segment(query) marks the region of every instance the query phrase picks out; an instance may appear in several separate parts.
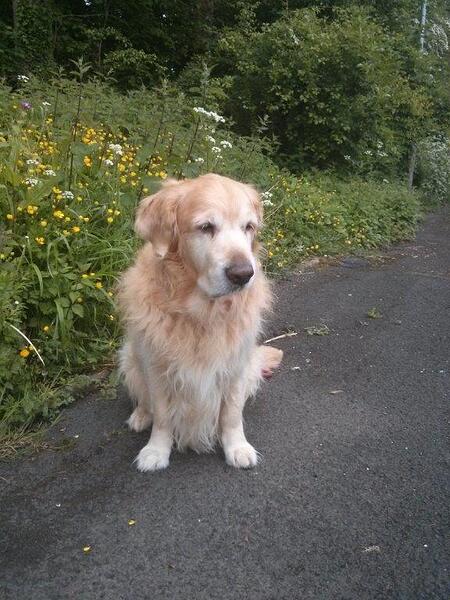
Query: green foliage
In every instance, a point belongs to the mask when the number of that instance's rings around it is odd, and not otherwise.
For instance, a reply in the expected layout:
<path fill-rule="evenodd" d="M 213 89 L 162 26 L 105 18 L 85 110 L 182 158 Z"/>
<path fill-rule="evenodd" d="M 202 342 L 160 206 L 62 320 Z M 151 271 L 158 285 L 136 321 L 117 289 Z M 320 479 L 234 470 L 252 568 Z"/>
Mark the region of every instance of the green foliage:
<path fill-rule="evenodd" d="M 333 175 L 315 173 L 299 178 L 285 174 L 276 179 L 269 195 L 265 194 L 267 204 L 265 237 L 268 254 L 267 263 L 270 270 L 276 270 L 294 264 L 300 257 L 356 251 L 384 245 L 413 236 L 420 210 L 418 196 L 408 193 L 404 185 L 396 183 L 369 181 L 357 178 L 340 179 Z"/>
<path fill-rule="evenodd" d="M 50 42 L 51 36 L 51 14 L 49 2 L 45 0 L 38 2 L 34 0 L 15 0 L 15 24 L 14 39 L 17 52 L 16 56 L 20 62 L 16 66 L 20 72 L 27 72 L 30 70 L 37 72 L 45 72 L 52 64 L 52 50 Z"/>
<path fill-rule="evenodd" d="M 432 206 L 441 203 L 450 201 L 450 138 L 442 134 L 425 139 L 419 144 L 419 168 L 420 190 L 427 204 Z"/>
<path fill-rule="evenodd" d="M 279 139 L 281 147 L 280 160 L 297 168 L 307 165 L 327 166 L 332 165 L 346 169 L 349 162 L 365 166 L 364 171 L 376 169 L 384 173 L 392 172 L 405 152 L 413 133 L 424 126 L 430 106 L 423 89 L 412 86 L 402 71 L 402 66 L 391 37 L 363 11 L 354 9 L 336 12 L 334 19 L 329 21 L 319 16 L 317 10 L 301 10 L 291 12 L 271 25 L 247 35 L 240 35 L 234 30 L 220 41 L 223 60 L 232 66 L 234 72 L 228 107 L 241 131 L 249 131 L 258 117 L 269 115 L 270 131 Z M 375 155 L 376 161 L 368 161 L 367 157 Z"/>

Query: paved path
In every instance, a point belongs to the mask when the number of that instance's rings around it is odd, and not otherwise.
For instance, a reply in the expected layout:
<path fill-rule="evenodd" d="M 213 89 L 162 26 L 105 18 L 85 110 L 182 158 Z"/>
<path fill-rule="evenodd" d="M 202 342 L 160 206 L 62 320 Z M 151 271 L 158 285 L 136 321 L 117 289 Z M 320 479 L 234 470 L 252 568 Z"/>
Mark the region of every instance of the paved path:
<path fill-rule="evenodd" d="M 448 211 L 429 217 L 414 243 L 399 245 L 375 262 L 351 260 L 325 268 L 294 273 L 277 284 L 278 303 L 266 337 L 272 337 L 289 328 L 299 334 L 276 342 L 286 352 L 283 368 L 246 409 L 248 438 L 264 455 L 261 464 L 253 471 L 236 471 L 224 464 L 220 450 L 214 455 L 174 454 L 169 470 L 158 474 L 139 474 L 130 463 L 148 435 L 128 433 L 121 427 L 130 410 L 123 394 L 113 401 L 88 398 L 67 410 L 57 429 L 66 426 L 65 436 L 79 435 L 74 448 L 65 452 L 47 452 L 1 465 L 0 599 L 54 599 L 313 600 L 431 600 L 448 598 L 449 519 L 448 452 L 449 329 L 450 281 L 448 272 L 450 243 Z M 306 335 L 305 328 L 327 324 L 329 335 Z M 373 320 L 366 315 L 374 307 L 383 316 Z M 83 554 L 84 545 L 91 545 L 91 553 Z"/>

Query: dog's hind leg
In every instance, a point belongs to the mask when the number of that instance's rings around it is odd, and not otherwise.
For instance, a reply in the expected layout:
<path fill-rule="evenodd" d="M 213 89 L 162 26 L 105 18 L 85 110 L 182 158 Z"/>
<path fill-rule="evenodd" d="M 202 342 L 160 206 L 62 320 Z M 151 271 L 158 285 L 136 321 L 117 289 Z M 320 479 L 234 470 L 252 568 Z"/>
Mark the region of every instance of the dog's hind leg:
<path fill-rule="evenodd" d="M 128 342 L 125 343 L 120 352 L 120 372 L 124 379 L 125 384 L 132 399 L 135 404 L 135 409 L 127 421 L 127 423 L 130 429 L 139 432 L 151 426 L 152 420 L 149 392 L 138 362 L 133 352 L 132 345 Z"/>
<path fill-rule="evenodd" d="M 264 379 L 268 379 L 273 376 L 273 371 L 278 368 L 281 362 L 283 355 L 283 351 L 279 349 L 269 346 L 259 346 L 257 349 L 261 358 L 261 374 Z"/>
<path fill-rule="evenodd" d="M 279 367 L 283 356 L 283 351 L 273 347 L 260 345 L 260 346 L 255 347 L 253 354 L 245 374 L 246 389 L 245 392 L 246 397 L 253 396 L 256 392 L 260 384 L 263 379 L 269 379 L 272 375 L 274 370 Z"/>

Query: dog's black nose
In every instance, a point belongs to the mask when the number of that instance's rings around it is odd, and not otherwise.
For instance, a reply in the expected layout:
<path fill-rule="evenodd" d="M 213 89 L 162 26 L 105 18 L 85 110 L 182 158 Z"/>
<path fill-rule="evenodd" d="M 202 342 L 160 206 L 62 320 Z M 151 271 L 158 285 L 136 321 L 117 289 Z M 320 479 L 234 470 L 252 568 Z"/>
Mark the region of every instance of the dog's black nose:
<path fill-rule="evenodd" d="M 225 273 L 229 281 L 234 284 L 242 286 L 246 284 L 251 278 L 254 274 L 254 270 L 252 266 L 249 262 L 238 262 L 231 265 L 225 269 Z"/>

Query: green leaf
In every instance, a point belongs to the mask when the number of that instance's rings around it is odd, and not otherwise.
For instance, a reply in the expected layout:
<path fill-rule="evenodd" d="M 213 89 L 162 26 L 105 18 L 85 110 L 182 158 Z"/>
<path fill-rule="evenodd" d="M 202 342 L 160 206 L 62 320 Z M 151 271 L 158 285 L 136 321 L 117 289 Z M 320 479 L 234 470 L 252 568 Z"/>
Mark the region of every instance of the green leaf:
<path fill-rule="evenodd" d="M 77 304 L 73 304 L 71 308 L 72 308 L 73 313 L 82 318 L 84 317 L 84 308 L 82 304 L 76 303 Z"/>

